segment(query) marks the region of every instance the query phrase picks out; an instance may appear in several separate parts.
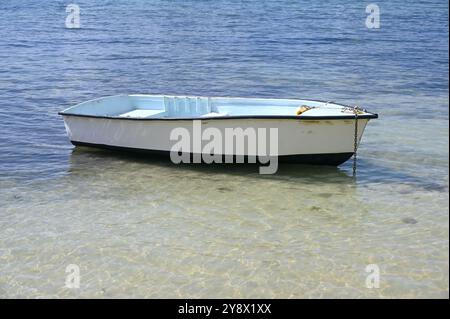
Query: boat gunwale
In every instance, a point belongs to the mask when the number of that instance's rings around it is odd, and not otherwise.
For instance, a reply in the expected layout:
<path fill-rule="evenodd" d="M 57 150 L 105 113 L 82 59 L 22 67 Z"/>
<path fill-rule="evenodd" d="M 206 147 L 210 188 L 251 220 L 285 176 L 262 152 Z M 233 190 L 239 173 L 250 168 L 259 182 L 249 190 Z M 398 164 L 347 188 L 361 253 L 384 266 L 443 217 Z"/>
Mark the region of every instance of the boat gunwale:
<path fill-rule="evenodd" d="M 84 114 L 71 113 L 65 112 L 81 104 L 98 101 L 109 97 L 132 96 L 165 96 L 162 94 L 118 94 L 120 95 L 107 96 L 98 98 L 80 103 L 70 107 L 62 111 L 58 112 L 58 115 L 65 116 L 74 116 L 92 118 L 122 120 L 145 121 L 177 121 L 184 120 L 188 121 L 197 120 L 210 120 L 255 119 L 286 119 L 309 120 L 352 120 L 356 119 L 356 115 L 333 115 L 329 116 L 287 115 L 241 115 L 219 116 L 197 117 L 177 117 L 143 118 L 139 118 L 115 116 Z M 237 97 L 211 97 L 209 98 L 230 99 L 268 100 L 294 100 L 332 104 L 346 108 L 353 108 L 353 106 L 348 105 L 331 101 L 307 99 L 289 98 L 259 98 Z M 366 114 L 358 115 L 357 119 L 377 119 L 379 114 L 369 112 L 364 109 L 362 109 Z M 164 94 L 167 96 L 178 96 L 176 95 L 172 95 Z"/>
<path fill-rule="evenodd" d="M 199 120 L 203 121 L 216 120 L 250 119 L 274 119 L 297 120 L 308 120 L 312 121 L 317 120 L 344 120 L 365 119 L 374 119 L 378 118 L 378 114 L 372 113 L 357 116 L 353 115 L 316 116 L 309 116 L 303 115 L 299 116 L 295 115 L 245 115 L 223 116 L 194 117 L 182 117 L 140 118 L 126 117 L 114 116 L 92 115 L 86 114 L 66 113 L 63 111 L 58 113 L 59 115 L 64 116 L 76 117 L 93 118 L 101 119 L 120 120 L 143 121 L 188 121 Z"/>

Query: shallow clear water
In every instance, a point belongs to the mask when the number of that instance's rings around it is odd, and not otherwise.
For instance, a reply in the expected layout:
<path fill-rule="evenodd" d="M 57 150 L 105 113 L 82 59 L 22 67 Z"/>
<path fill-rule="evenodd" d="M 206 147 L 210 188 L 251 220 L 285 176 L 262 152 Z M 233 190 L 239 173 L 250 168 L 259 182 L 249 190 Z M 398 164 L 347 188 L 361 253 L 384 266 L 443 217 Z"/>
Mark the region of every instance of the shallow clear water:
<path fill-rule="evenodd" d="M 448 297 L 449 263 L 448 42 L 448 4 L 445 0 L 422 3 L 398 1 L 377 2 L 381 10 L 381 29 L 371 31 L 365 27 L 365 4 L 352 1 L 213 1 L 75 1 L 81 8 L 81 30 L 65 29 L 66 1 L 1 1 L 0 8 L 0 297 L 325 297 Z M 58 110 L 92 98 L 121 93 L 166 93 L 223 96 L 292 97 L 332 100 L 362 106 L 380 114 L 380 119 L 369 123 L 360 148 L 357 179 L 351 177 L 351 162 L 337 168 L 285 165 L 274 176 L 261 176 L 255 166 L 176 166 L 158 159 L 143 159 L 83 148 L 75 149 L 68 142 Z M 68 264 L 80 266 L 81 280 L 79 289 L 64 288 Z M 380 289 L 366 289 L 366 265 L 377 264 L 380 270 Z"/>

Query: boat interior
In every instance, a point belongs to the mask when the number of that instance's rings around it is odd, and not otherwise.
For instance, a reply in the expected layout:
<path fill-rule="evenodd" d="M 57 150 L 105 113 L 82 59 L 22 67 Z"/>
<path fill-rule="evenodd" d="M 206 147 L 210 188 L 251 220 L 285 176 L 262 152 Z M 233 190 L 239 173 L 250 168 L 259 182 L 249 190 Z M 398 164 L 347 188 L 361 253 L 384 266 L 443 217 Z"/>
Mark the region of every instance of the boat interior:
<path fill-rule="evenodd" d="M 65 110 L 60 114 L 87 115 L 94 116 L 128 118 L 198 118 L 240 116 L 297 116 L 303 113 L 312 116 L 339 116 L 352 114 L 352 110 L 344 106 L 330 102 L 290 99 L 233 98 L 188 96 L 150 95 L 119 95 L 92 100 L 82 103 Z M 303 109 L 300 114 L 298 109 Z"/>

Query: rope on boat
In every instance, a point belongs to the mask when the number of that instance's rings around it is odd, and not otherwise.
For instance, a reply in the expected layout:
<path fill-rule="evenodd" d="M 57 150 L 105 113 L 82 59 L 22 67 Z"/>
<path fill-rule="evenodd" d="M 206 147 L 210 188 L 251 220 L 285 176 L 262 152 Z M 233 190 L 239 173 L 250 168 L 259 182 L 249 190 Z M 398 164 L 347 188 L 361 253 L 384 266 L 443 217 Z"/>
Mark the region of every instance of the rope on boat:
<path fill-rule="evenodd" d="M 308 105 L 303 105 L 296 110 L 296 115 L 299 116 L 305 112 L 313 108 L 314 107 L 306 106 Z"/>
<path fill-rule="evenodd" d="M 354 136 L 354 147 L 353 166 L 353 177 L 357 176 L 356 175 L 357 163 L 357 158 L 358 138 L 358 115 L 360 111 L 359 107 L 357 106 L 356 105 L 353 109 L 353 111 L 355 115 Z"/>

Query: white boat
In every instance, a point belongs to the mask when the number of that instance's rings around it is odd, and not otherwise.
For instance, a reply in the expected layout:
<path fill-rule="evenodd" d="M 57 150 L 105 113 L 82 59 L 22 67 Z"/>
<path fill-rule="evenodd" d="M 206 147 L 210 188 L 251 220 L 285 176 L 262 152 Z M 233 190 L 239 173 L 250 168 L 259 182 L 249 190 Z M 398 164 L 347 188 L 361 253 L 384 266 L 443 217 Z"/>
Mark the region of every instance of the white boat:
<path fill-rule="evenodd" d="M 225 137 L 229 129 L 253 129 L 258 133 L 263 129 L 277 129 L 277 152 L 268 154 L 278 156 L 278 160 L 313 164 L 338 165 L 349 159 L 355 152 L 368 121 L 379 116 L 365 110 L 331 102 L 311 100 L 211 97 L 152 95 L 120 95 L 91 100 L 71 107 L 59 113 L 63 117 L 67 133 L 71 142 L 76 146 L 85 146 L 168 155 L 174 152 L 173 131 L 181 129 L 195 137 L 188 148 L 183 148 L 180 153 L 201 154 L 208 152 L 218 156 L 229 155 L 259 156 L 264 154 L 260 152 L 260 145 L 253 147 L 256 142 L 249 139 L 246 149 L 221 150 L 217 148 L 205 150 L 202 146 L 207 142 L 197 140 L 203 137 L 196 132 L 200 124 L 203 131 L 222 133 Z"/>

